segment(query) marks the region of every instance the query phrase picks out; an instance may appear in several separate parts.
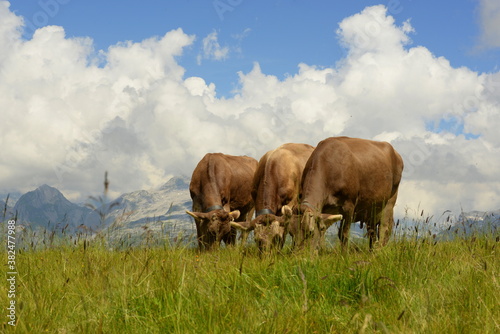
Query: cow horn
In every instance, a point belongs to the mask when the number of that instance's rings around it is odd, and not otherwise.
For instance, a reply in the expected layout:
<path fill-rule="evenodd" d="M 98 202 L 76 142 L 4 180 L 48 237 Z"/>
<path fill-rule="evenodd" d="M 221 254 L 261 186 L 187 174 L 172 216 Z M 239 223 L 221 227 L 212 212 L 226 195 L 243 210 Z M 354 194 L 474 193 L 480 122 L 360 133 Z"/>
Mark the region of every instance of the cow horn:
<path fill-rule="evenodd" d="M 192 217 L 194 218 L 198 218 L 197 214 L 194 213 L 187 210 L 186 209 L 186 213 Z"/>
<path fill-rule="evenodd" d="M 332 215 L 328 215 L 322 214 L 322 220 L 323 220 L 326 227 L 327 228 L 329 228 L 334 223 L 343 219 L 343 216 L 340 214 Z"/>
<path fill-rule="evenodd" d="M 328 217 L 326 218 L 329 220 L 338 221 L 343 219 L 343 215 L 341 214 L 337 214 L 335 215 L 331 215 Z"/>
<path fill-rule="evenodd" d="M 231 226 L 241 230 L 244 231 L 248 231 L 249 228 L 245 227 L 242 225 L 236 222 L 232 221 L 230 223 Z"/>
<path fill-rule="evenodd" d="M 207 213 L 199 212 L 193 212 L 186 210 L 186 213 L 192 217 L 196 219 L 206 219 L 210 217 L 211 216 Z"/>

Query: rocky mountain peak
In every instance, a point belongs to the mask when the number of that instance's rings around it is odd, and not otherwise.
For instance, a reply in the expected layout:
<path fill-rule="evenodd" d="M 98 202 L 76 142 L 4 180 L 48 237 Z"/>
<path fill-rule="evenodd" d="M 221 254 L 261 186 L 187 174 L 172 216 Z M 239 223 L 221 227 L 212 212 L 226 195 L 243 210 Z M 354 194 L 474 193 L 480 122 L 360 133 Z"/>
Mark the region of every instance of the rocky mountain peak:
<path fill-rule="evenodd" d="M 57 204 L 66 206 L 68 205 L 72 205 L 64 196 L 60 191 L 55 188 L 49 186 L 45 184 L 36 189 L 25 194 L 18 200 L 18 204 L 20 202 L 25 205 L 28 204 L 36 208 L 39 208 L 46 204 Z"/>
<path fill-rule="evenodd" d="M 61 200 L 70 203 L 59 190 L 53 187 L 52 187 L 45 184 L 38 188 L 34 191 L 37 196 L 43 201 L 47 203 L 54 203 Z"/>
<path fill-rule="evenodd" d="M 190 180 L 186 177 L 182 177 L 174 176 L 172 178 L 158 189 L 164 191 L 183 190 L 189 189 L 189 184 Z"/>
<path fill-rule="evenodd" d="M 29 223 L 40 226 L 45 226 L 59 224 L 68 224 L 72 226 L 77 226 L 83 224 L 93 226 L 98 222 L 97 215 L 87 208 L 81 207 L 70 202 L 60 191 L 53 187 L 47 185 L 43 185 L 21 196 L 14 207 L 13 211 L 18 213 L 20 221 Z"/>

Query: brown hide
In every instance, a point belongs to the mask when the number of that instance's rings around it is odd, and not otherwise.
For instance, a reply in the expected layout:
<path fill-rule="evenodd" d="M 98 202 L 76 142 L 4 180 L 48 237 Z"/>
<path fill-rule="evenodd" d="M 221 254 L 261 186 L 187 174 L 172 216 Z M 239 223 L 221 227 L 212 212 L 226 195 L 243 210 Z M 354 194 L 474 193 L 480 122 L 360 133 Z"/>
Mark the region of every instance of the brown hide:
<path fill-rule="evenodd" d="M 387 243 L 392 232 L 393 222 L 393 209 L 396 202 L 398 187 L 401 179 L 403 168 L 403 161 L 401 157 L 389 143 L 346 137 L 331 137 L 320 142 L 308 161 L 305 167 L 302 180 L 302 203 L 300 209 L 304 214 L 301 224 L 304 229 L 314 229 L 322 220 L 319 214 L 323 213 L 334 214 L 341 214 L 343 218 L 339 232 L 339 238 L 344 246 L 348 243 L 350 224 L 357 221 L 367 224 L 371 249 L 378 238 L 382 246 Z"/>
<path fill-rule="evenodd" d="M 288 143 L 266 153 L 260 160 L 253 181 L 252 197 L 255 203 L 255 210 L 257 217 L 251 222 L 249 230 L 254 229 L 254 236 L 259 249 L 264 250 L 273 247 L 282 248 L 288 231 L 287 224 L 281 217 L 283 205 L 292 205 L 296 204 L 298 200 L 300 184 L 302 176 L 303 169 L 309 157 L 314 149 L 312 146 L 305 144 Z"/>
<path fill-rule="evenodd" d="M 190 185 L 190 192 L 193 203 L 192 212 L 188 212 L 195 220 L 197 231 L 198 242 L 200 250 L 208 249 L 219 246 L 222 240 L 227 244 L 234 244 L 236 237 L 236 229 L 230 225 L 232 221 L 249 222 L 253 214 L 254 203 L 251 194 L 252 181 L 258 163 L 255 159 L 244 156 L 233 156 L 220 153 L 207 153 L 198 164 L 193 173 Z M 247 238 L 245 233 L 243 241 Z"/>

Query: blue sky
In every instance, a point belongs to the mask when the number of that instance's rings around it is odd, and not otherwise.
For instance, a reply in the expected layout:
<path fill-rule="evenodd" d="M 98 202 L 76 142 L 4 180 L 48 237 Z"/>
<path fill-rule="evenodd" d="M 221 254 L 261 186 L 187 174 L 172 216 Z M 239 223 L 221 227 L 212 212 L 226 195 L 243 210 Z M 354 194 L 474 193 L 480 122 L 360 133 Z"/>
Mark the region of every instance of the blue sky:
<path fill-rule="evenodd" d="M 409 19 L 416 32 L 410 35 L 414 45 L 424 45 L 437 56 L 444 56 L 455 67 L 465 66 L 477 72 L 493 72 L 499 65 L 500 53 L 498 49 L 482 49 L 480 40 L 481 32 L 479 2 L 474 0 L 440 1 L 391 0 L 387 1 L 331 1 L 279 0 L 275 1 L 219 0 L 153 1 L 109 0 L 105 1 L 51 0 L 26 1 L 12 0 L 11 9 L 29 21 L 24 37 L 30 38 L 34 27 L 38 28 L 45 25 L 59 25 L 65 28 L 67 37 L 92 37 L 96 50 L 106 50 L 111 45 L 126 41 L 138 42 L 153 36 L 162 36 L 167 32 L 180 27 L 187 34 L 196 36 L 196 42 L 186 51 L 179 63 L 185 66 L 187 76 L 200 76 L 216 84 L 219 96 L 230 96 L 232 90 L 238 83 L 237 71 L 248 72 L 257 61 L 265 73 L 281 77 L 296 73 L 299 63 L 330 67 L 345 56 L 345 50 L 338 42 L 336 31 L 341 20 L 360 11 L 367 6 L 384 4 L 399 25 Z M 227 57 L 222 61 L 207 59 L 198 64 L 197 58 L 201 51 L 203 38 L 216 31 L 220 46 L 229 48 Z"/>
<path fill-rule="evenodd" d="M 458 215 L 462 211 L 499 209 L 500 183 L 500 3 L 496 0 L 425 1 L 421 0 L 356 1 L 286 1 L 214 0 L 158 1 L 0 0 L 0 152 L 0 193 L 31 191 L 44 183 L 59 188 L 70 200 L 81 201 L 101 190 L 103 171 L 109 171 L 112 195 L 160 186 L 174 175 L 189 175 L 207 151 L 260 158 L 264 153 L 288 141 L 315 145 L 323 138 L 342 135 L 390 142 L 403 156 L 405 167 L 396 210 L 399 216 L 424 210 L 438 217 L 447 209 Z"/>

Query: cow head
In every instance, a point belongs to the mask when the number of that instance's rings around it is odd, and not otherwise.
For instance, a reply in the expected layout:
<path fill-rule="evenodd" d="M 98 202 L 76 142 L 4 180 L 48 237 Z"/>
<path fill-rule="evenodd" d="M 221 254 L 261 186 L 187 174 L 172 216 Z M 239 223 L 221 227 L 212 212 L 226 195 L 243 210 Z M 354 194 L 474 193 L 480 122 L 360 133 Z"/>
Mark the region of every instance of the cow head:
<path fill-rule="evenodd" d="M 221 238 L 231 232 L 231 223 L 240 216 L 240 211 L 236 210 L 231 212 L 228 212 L 222 209 L 217 209 L 207 212 L 194 212 L 186 211 L 186 213 L 194 218 L 196 222 L 199 226 L 201 233 L 211 237 L 215 237 L 216 243 L 220 242 Z"/>
<path fill-rule="evenodd" d="M 231 225 L 241 230 L 248 232 L 254 230 L 254 239 L 260 251 L 262 252 L 273 249 L 280 249 L 283 247 L 288 230 L 288 222 L 284 216 L 277 216 L 271 213 L 267 213 L 258 216 L 250 222 L 251 223 L 247 226 L 241 223 L 232 222 Z"/>
<path fill-rule="evenodd" d="M 258 247 L 261 251 L 265 251 L 269 250 L 273 248 L 280 249 L 283 247 L 287 233 L 288 227 L 282 217 L 279 217 L 273 214 L 265 214 L 257 217 L 252 221 L 252 224 L 255 224 L 254 234 L 254 238 L 256 243 Z"/>
<path fill-rule="evenodd" d="M 342 219 L 343 215 L 337 214 L 333 215 L 320 213 L 309 206 L 301 205 L 298 210 L 301 214 L 301 218 L 297 220 L 299 225 L 295 227 L 294 244 L 300 246 L 308 245 L 312 248 L 317 249 L 324 246 L 326 230 L 336 222 Z"/>

